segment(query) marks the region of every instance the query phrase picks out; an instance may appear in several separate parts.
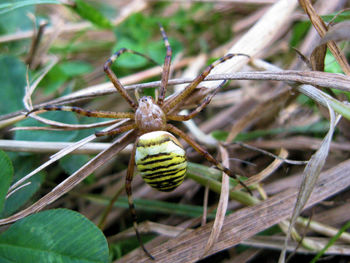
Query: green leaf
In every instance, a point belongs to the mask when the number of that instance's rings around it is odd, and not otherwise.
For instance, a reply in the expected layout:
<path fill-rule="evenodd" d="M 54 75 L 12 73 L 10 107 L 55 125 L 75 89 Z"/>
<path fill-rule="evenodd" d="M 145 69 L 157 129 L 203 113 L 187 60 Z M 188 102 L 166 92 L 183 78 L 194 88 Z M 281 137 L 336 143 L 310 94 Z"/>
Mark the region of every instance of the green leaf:
<path fill-rule="evenodd" d="M 15 9 L 31 5 L 44 4 L 61 4 L 60 1 L 54 0 L 25 0 L 21 1 L 9 2 L 0 4 L 0 14 L 3 14 L 11 11 Z"/>
<path fill-rule="evenodd" d="M 89 124 L 107 121 L 112 119 L 105 118 L 89 117 L 83 116 L 79 116 L 79 123 L 82 124 Z M 91 135 L 98 131 L 100 131 L 103 129 L 101 128 L 91 128 L 89 129 L 84 129 L 78 130 L 78 133 L 76 137 L 75 136 L 75 140 L 79 140 Z M 104 98 L 99 98 L 95 100 L 98 101 Z"/>
<path fill-rule="evenodd" d="M 60 64 L 59 66 L 63 73 L 68 77 L 72 77 L 89 73 L 93 71 L 93 68 L 89 63 L 77 61 L 68 61 Z"/>
<path fill-rule="evenodd" d="M 127 48 L 147 55 L 157 62 L 159 65 L 163 65 L 166 53 L 166 49 L 163 40 L 146 42 L 147 41 L 138 42 L 127 37 L 122 37 L 113 48 L 114 53 L 122 48 Z M 117 68 L 120 67 L 132 69 L 143 67 L 146 66 L 149 62 L 148 60 L 140 56 L 134 54 L 128 53 L 124 53 L 116 60 L 115 64 Z M 180 42 L 171 38 L 169 38 L 173 53 L 174 58 L 183 48 Z M 154 66 L 154 64 L 151 65 Z"/>
<path fill-rule="evenodd" d="M 0 34 L 8 34 L 13 33 L 17 31 L 21 31 L 28 30 L 33 27 L 33 23 L 30 19 L 30 18 L 26 16 L 26 13 L 30 13 L 28 12 L 34 13 L 35 10 L 33 6 L 26 6 L 28 7 L 17 9 L 10 13 L 2 14 L 0 17 Z M 5 4 L 1 4 L 0 5 L 1 6 Z M 10 4 L 8 3 L 5 5 Z M 13 2 L 15 1 L 10 1 Z"/>
<path fill-rule="evenodd" d="M 154 98 L 155 100 L 156 96 L 156 88 L 146 88 L 142 90 L 142 95 L 145 96 L 150 96 Z"/>
<path fill-rule="evenodd" d="M 54 210 L 49 210 L 32 215 L 19 221 L 14 224 L 5 232 L 0 237 L 0 262 L 13 262 L 30 263 L 34 262 L 39 263 L 44 262 L 85 263 L 107 263 L 109 254 L 107 242 L 101 231 L 91 222 L 79 213 L 65 209 L 56 209 Z"/>
<path fill-rule="evenodd" d="M 3 211 L 0 214 L 0 218 L 5 218 L 11 215 L 18 210 L 31 199 L 31 197 L 40 189 L 41 185 L 44 180 L 44 173 L 40 172 L 29 179 L 30 180 L 26 181 L 31 183 L 20 189 L 14 193 L 6 199 Z M 22 178 L 26 175 L 31 171 L 36 168 L 37 164 L 35 157 L 31 156 L 17 156 L 18 157 L 12 158 L 13 165 L 15 170 L 15 175 L 13 181 L 15 182 Z"/>
<path fill-rule="evenodd" d="M 21 61 L 14 57 L 5 55 L 0 57 L 0 77 L 1 81 L 0 98 L 0 114 L 4 114 L 12 112 L 23 108 L 23 104 L 22 99 L 23 99 L 26 82 L 25 80 L 26 76 L 26 67 Z"/>
<path fill-rule="evenodd" d="M 118 69 L 118 67 L 131 68 L 138 68 L 146 66 L 148 62 L 147 59 L 137 55 L 129 53 L 124 53 L 118 58 L 114 64 Z M 122 48 L 127 48 L 141 53 L 145 53 L 145 51 L 142 44 L 137 42 L 136 41 L 126 37 L 122 37 L 113 48 L 113 52 L 115 52 L 121 49 Z"/>
<path fill-rule="evenodd" d="M 331 53 L 332 52 L 328 51 L 325 58 L 325 72 L 336 73 L 342 73 L 343 75 L 343 72 L 340 66 L 334 57 Z"/>
<path fill-rule="evenodd" d="M 66 142 L 71 141 L 77 136 L 78 132 L 77 130 L 69 131 L 34 131 L 20 130 L 15 132 L 15 139 L 18 140 L 41 141 L 57 141 Z M 65 123 L 73 124 L 77 124 L 78 120 L 75 114 L 70 112 L 47 112 L 39 115 L 48 119 Z M 18 124 L 17 126 L 41 126 L 39 127 L 46 126 L 33 119 L 26 119 Z"/>
<path fill-rule="evenodd" d="M 321 17 L 324 21 L 328 23 L 329 22 L 332 20 L 333 23 L 337 23 L 348 20 L 350 19 L 350 11 L 346 11 L 339 13 L 340 12 L 330 13 L 332 14 L 322 15 Z M 336 19 L 335 17 L 336 15 Z"/>
<path fill-rule="evenodd" d="M 3 14 L 0 15 L 0 35 L 4 35 L 16 33 L 23 31 L 31 30 L 33 27 L 33 21 L 26 15 L 29 13 L 35 13 L 35 6 L 28 6 L 20 8 L 14 10 L 14 11 Z M 31 39 L 30 38 L 26 39 L 23 39 L 15 41 L 6 42 L 0 43 L 0 53 L 9 55 L 13 54 L 17 56 L 24 53 L 28 51 L 28 47 L 30 46 Z M 12 0 L 10 1 L 6 1 L 6 3 L 11 3 L 16 1 Z M 0 1 L 1 2 L 5 1 Z"/>
<path fill-rule="evenodd" d="M 290 42 L 290 46 L 294 47 L 298 45 L 304 38 L 308 31 L 311 25 L 310 22 L 306 22 L 302 21 L 304 22 L 299 22 L 297 23 L 293 26 L 292 35 Z"/>
<path fill-rule="evenodd" d="M 165 56 L 166 54 L 166 48 L 163 40 L 162 39 L 158 41 L 153 41 L 149 43 L 146 47 L 146 53 L 161 65 L 163 65 Z M 182 43 L 173 38 L 169 37 L 169 41 L 172 49 L 173 55 L 173 59 L 183 48 Z"/>
<path fill-rule="evenodd" d="M 59 162 L 60 165 L 67 174 L 70 175 L 74 173 L 76 171 L 81 167 L 87 163 L 90 159 L 88 155 L 67 155 L 60 159 Z M 92 175 L 91 175 L 85 179 L 84 182 L 86 182 L 91 183 L 94 179 Z"/>
<path fill-rule="evenodd" d="M 133 40 L 138 43 L 148 43 L 154 33 L 154 29 L 158 29 L 157 20 L 153 17 L 149 17 L 141 13 L 133 14 L 115 29 L 116 36 L 119 41 L 125 37 Z"/>
<path fill-rule="evenodd" d="M 113 27 L 113 26 L 109 19 L 105 17 L 102 13 L 91 5 L 81 0 L 75 0 L 75 5 L 73 9 L 75 12 L 83 18 L 90 21 L 90 22 L 99 27 L 109 29 Z"/>
<path fill-rule="evenodd" d="M 116 38 L 118 40 L 116 44 L 113 48 L 113 53 L 123 48 L 127 48 L 147 55 L 157 62 L 159 65 L 163 65 L 166 52 L 166 49 L 157 23 L 162 19 L 159 18 L 146 16 L 141 13 L 136 13 L 131 16 L 115 29 Z M 121 68 L 130 69 L 140 68 L 148 65 L 149 61 L 139 56 L 130 53 L 126 53 L 119 57 L 115 64 L 114 68 L 118 68 L 119 77 L 123 73 Z M 173 52 L 173 57 L 183 49 L 180 41 L 179 41 L 168 36 Z"/>
<path fill-rule="evenodd" d="M 0 150 L 0 200 L 0 210 L 1 212 L 4 206 L 5 200 L 5 198 L 13 178 L 13 173 L 14 173 L 12 164 L 10 159 L 4 152 Z"/>
<path fill-rule="evenodd" d="M 40 84 L 40 87 L 44 89 L 45 94 L 51 94 L 57 91 L 60 87 L 64 85 L 64 84 L 68 79 L 68 78 L 63 71 L 60 66 L 60 64 L 58 64 L 53 67 L 43 79 Z"/>
<path fill-rule="evenodd" d="M 66 61 L 58 64 L 53 67 L 50 71 L 44 78 L 39 86 L 44 88 L 46 94 L 50 94 L 57 91 L 61 87 L 68 81 L 75 77 L 88 73 L 92 72 L 93 70 L 92 66 L 88 63 L 83 62 L 79 61 Z"/>

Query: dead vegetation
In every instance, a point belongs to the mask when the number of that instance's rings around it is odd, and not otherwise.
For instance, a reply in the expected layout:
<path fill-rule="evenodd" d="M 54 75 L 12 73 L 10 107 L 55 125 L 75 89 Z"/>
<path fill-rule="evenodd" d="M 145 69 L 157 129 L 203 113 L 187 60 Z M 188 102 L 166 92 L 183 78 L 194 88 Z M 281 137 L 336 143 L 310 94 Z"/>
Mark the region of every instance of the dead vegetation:
<path fill-rule="evenodd" d="M 180 188 L 168 194 L 157 192 L 135 177 L 133 184 L 134 199 L 149 200 L 144 209 L 142 203 L 135 202 L 142 232 L 157 234 L 146 246 L 158 262 L 213 262 L 270 262 L 264 251 L 275 250 L 274 261 L 284 262 L 284 251 L 314 255 L 324 247 L 350 219 L 349 207 L 350 163 L 348 159 L 350 107 L 347 101 L 350 88 L 350 67 L 348 61 L 349 20 L 348 3 L 342 0 L 330 1 L 287 0 L 271 1 L 220 1 L 209 4 L 204 1 L 149 1 L 135 0 L 118 3 L 119 14 L 111 20 L 114 27 L 136 26 L 128 21 L 137 11 L 147 18 L 135 21 L 153 23 L 152 17 L 173 18 L 174 22 L 168 21 L 166 28 L 170 40 L 178 38 L 184 47 L 173 59 L 170 94 L 179 90 L 201 72 L 209 58 L 220 57 L 227 53 L 243 53 L 250 57 L 238 56 L 216 67 L 188 101 L 184 102 L 183 110 L 191 108 L 224 79 L 233 81 L 216 95 L 204 113 L 180 127 L 220 157 L 222 162 L 244 178 L 254 192 L 252 197 L 237 186 L 216 170 L 211 168 L 188 147 L 189 167 L 188 178 Z M 54 52 L 61 46 L 69 47 L 68 43 L 76 37 L 78 45 L 91 40 L 102 39 L 111 43 L 122 39 L 114 39 L 113 30 L 93 28 L 89 22 L 82 22 L 61 6 L 43 6 L 41 11 L 50 14 L 53 23 L 44 30 L 41 44 L 37 44 L 34 37 L 29 61 L 38 74 L 36 79 L 31 79 L 26 89 L 23 108 L 0 116 L 0 126 L 4 131 L 0 146 L 5 151 L 50 153 L 58 151 L 47 159 L 42 157 L 42 164 L 10 187 L 8 197 L 18 191 L 37 171 L 46 170 L 59 175 L 51 179 L 32 201 L 12 215 L 0 220 L 0 224 L 11 223 L 42 209 L 64 207 L 80 212 L 103 229 L 111 248 L 133 236 L 127 211 L 119 206 L 106 213 L 109 199 L 117 193 L 123 195 L 125 169 L 131 147 L 123 148 L 134 140 L 133 134 L 126 134 L 110 143 L 110 139 L 95 144 L 93 132 L 74 143 L 29 141 L 12 138 L 13 132 L 37 132 L 28 130 L 77 130 L 100 125 L 82 123 L 69 125 L 43 117 L 32 116 L 47 127 L 18 126 L 9 133 L 9 127 L 27 118 L 25 112 L 30 111 L 34 105 L 59 105 L 73 103 L 94 109 L 125 111 L 127 105 L 116 94 L 112 84 L 106 81 L 101 67 L 111 52 L 112 43 L 106 47 L 99 43 L 94 47 L 64 53 Z M 66 82 L 53 93 L 46 95 L 40 88 L 42 78 L 62 59 L 88 61 L 93 67 L 92 71 L 80 77 L 83 85 L 70 80 L 78 89 L 66 95 L 60 94 L 68 87 Z M 130 91 L 159 87 L 159 81 L 154 81 L 161 73 L 161 67 L 141 67 L 133 71 L 125 67 L 121 81 Z M 47 167 L 70 153 L 97 155 L 67 177 L 60 167 Z M 329 262 L 340 262 L 350 254 L 350 235 L 345 230 L 324 254 L 331 255 Z M 153 262 L 139 249 L 135 249 L 114 262 Z M 0 37 L 0 43 L 7 43 L 31 37 L 34 32 L 18 32 Z M 203 215 L 187 214 L 182 204 L 200 207 L 204 202 Z M 214 14 L 223 18 L 216 26 L 207 24 L 208 30 L 194 30 L 202 24 L 209 23 Z M 332 62 L 338 63 L 339 73 L 329 72 L 331 66 L 324 63 L 326 54 Z M 182 21 L 176 15 L 179 10 L 193 16 L 193 21 Z M 89 184 L 80 183 L 94 172 L 94 182 Z M 109 121 L 108 129 L 119 126 L 121 122 Z M 227 32 L 231 34 L 218 41 L 214 38 Z M 163 201 L 168 210 L 162 210 L 159 200 Z M 248 245 L 242 253 L 238 244 Z M 201 41 L 205 44 L 201 53 L 198 47 Z M 179 204 L 178 208 L 166 205 L 172 203 Z M 286 236 L 294 239 L 285 243 Z M 85 32 L 79 40 L 79 33 Z"/>

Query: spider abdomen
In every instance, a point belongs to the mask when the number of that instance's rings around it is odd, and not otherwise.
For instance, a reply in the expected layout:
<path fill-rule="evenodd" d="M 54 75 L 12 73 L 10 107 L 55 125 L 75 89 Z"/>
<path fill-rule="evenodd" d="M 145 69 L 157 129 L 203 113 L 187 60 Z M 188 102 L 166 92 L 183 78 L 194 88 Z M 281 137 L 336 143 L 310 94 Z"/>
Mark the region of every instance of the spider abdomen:
<path fill-rule="evenodd" d="M 163 131 L 155 131 L 144 134 L 140 137 L 137 143 L 135 157 L 135 161 L 137 168 L 145 182 L 154 188 L 160 191 L 172 191 L 182 183 L 186 174 L 187 165 L 185 152 L 182 146 L 176 138 L 171 133 Z"/>

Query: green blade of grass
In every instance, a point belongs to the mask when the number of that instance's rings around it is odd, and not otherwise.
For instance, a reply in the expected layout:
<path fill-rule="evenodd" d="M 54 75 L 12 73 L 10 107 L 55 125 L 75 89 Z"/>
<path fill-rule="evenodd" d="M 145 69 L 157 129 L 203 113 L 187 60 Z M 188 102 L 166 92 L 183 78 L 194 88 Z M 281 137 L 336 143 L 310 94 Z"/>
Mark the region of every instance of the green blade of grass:
<path fill-rule="evenodd" d="M 203 208 L 200 206 L 180 204 L 161 201 L 156 200 L 138 199 L 134 199 L 134 203 L 137 210 L 141 211 L 141 210 L 155 213 L 153 212 L 168 214 L 172 214 L 191 217 L 195 218 L 202 216 L 203 212 Z M 84 195 L 84 197 L 93 202 L 107 205 L 110 200 L 108 198 L 95 195 Z M 122 208 L 129 208 L 127 197 L 119 197 L 117 201 L 115 202 L 114 206 Z M 211 213 L 208 213 L 208 218 L 211 219 L 215 218 L 215 212 Z"/>
<path fill-rule="evenodd" d="M 349 221 L 340 229 L 339 229 L 338 233 L 332 237 L 323 249 L 319 251 L 315 257 L 314 257 L 310 263 L 316 263 L 321 256 L 326 252 L 328 248 L 332 246 L 335 242 L 341 235 L 343 232 L 348 231 L 346 230 L 350 228 L 350 221 Z"/>
<path fill-rule="evenodd" d="M 81 0 L 75 0 L 75 4 L 72 8 L 75 12 L 83 18 L 89 21 L 98 27 L 103 28 L 109 29 L 113 27 L 113 26 L 109 19 L 104 16 L 101 12 L 91 5 Z"/>

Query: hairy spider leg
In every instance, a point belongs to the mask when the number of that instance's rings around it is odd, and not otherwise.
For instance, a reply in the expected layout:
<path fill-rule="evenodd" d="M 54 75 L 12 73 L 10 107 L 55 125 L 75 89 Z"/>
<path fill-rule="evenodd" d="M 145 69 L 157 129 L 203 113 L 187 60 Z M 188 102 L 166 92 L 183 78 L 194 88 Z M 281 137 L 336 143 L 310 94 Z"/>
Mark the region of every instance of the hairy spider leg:
<path fill-rule="evenodd" d="M 167 124 L 167 131 L 168 131 L 178 136 L 186 141 L 189 145 L 210 162 L 214 164 L 218 169 L 225 173 L 229 176 L 235 179 L 252 195 L 251 191 L 246 184 L 245 184 L 238 178 L 236 174 L 235 174 L 229 169 L 224 166 L 219 162 L 208 152 L 201 146 L 181 130 L 170 124 Z"/>
<path fill-rule="evenodd" d="M 123 48 L 116 52 L 105 62 L 104 66 L 104 70 L 107 75 L 113 84 L 114 86 L 124 99 L 128 102 L 131 107 L 135 110 L 137 109 L 137 104 L 129 95 L 126 90 L 120 82 L 115 74 L 111 68 L 111 66 L 121 54 L 128 52 L 137 55 L 141 56 L 145 58 L 155 64 L 158 65 L 158 63 L 151 58 L 143 54 L 129 49 Z"/>
<path fill-rule="evenodd" d="M 207 106 L 210 102 L 212 98 L 216 95 L 220 88 L 224 86 L 226 84 L 227 80 L 224 80 L 212 93 L 205 97 L 201 104 L 190 113 L 186 115 L 170 115 L 172 114 L 167 115 L 167 119 L 169 120 L 176 121 L 185 121 L 189 120 L 193 118 Z"/>
<path fill-rule="evenodd" d="M 162 76 L 161 81 L 160 92 L 159 96 L 157 100 L 157 104 L 161 106 L 163 104 L 165 97 L 165 93 L 166 93 L 169 76 L 170 70 L 171 59 L 172 55 L 172 51 L 168 38 L 162 25 L 160 23 L 159 25 L 160 29 L 163 39 L 166 49 L 166 54 L 164 62 Z"/>
<path fill-rule="evenodd" d="M 44 106 L 36 108 L 27 113 L 26 116 L 34 112 L 41 111 L 41 110 L 48 111 L 59 111 L 74 112 L 80 115 L 86 116 L 89 117 L 108 118 L 123 119 L 128 119 L 126 118 L 134 119 L 134 113 L 122 112 L 102 111 L 97 111 L 85 109 L 79 107 L 73 106 L 66 106 L 46 105 L 48 106 Z"/>
<path fill-rule="evenodd" d="M 126 193 L 127 193 L 129 208 L 132 218 L 133 222 L 133 226 L 139 243 L 143 250 L 150 258 L 154 260 L 154 258 L 148 251 L 145 247 L 142 241 L 141 236 L 138 230 L 137 216 L 132 196 L 132 182 L 134 173 L 135 161 L 136 146 L 137 144 L 138 138 L 137 138 L 134 144 L 132 149 L 131 156 L 128 166 L 126 179 L 125 186 Z"/>
<path fill-rule="evenodd" d="M 165 114 L 166 113 L 167 113 L 175 107 L 182 101 L 190 95 L 193 91 L 205 78 L 211 71 L 213 68 L 222 63 L 230 59 L 235 56 L 245 56 L 249 57 L 248 55 L 244 54 L 236 53 L 238 54 L 228 54 L 222 57 L 210 65 L 197 77 L 187 86 L 173 99 L 166 101 L 162 108 Z"/>
<path fill-rule="evenodd" d="M 97 137 L 106 136 L 112 136 L 118 134 L 123 133 L 130 130 L 135 129 L 137 127 L 136 123 L 131 123 L 133 124 L 127 124 L 123 126 L 119 127 L 116 128 L 108 131 L 95 132 L 95 136 Z"/>

